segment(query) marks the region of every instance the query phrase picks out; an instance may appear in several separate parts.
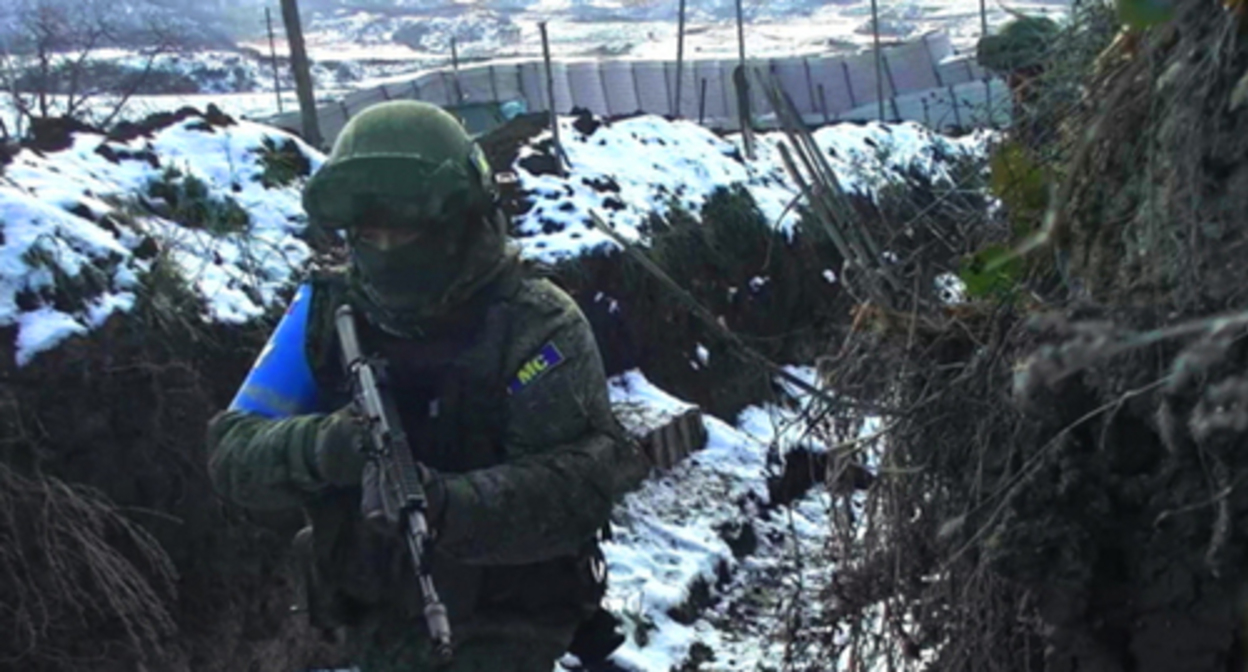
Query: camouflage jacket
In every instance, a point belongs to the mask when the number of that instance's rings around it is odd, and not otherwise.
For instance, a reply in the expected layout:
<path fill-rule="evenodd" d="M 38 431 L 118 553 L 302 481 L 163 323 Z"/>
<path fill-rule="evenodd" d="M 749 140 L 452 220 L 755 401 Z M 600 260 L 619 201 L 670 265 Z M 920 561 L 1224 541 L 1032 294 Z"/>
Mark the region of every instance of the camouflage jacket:
<path fill-rule="evenodd" d="M 444 477 L 446 504 L 438 529 L 433 575 L 459 639 L 475 630 L 523 633 L 549 626 L 561 636 L 586 613 L 585 558 L 596 550 L 596 533 L 606 523 L 613 503 L 641 480 L 647 467 L 635 444 L 621 433 L 610 408 L 601 360 L 591 330 L 573 300 L 547 280 L 509 272 L 483 293 L 482 305 L 461 328 L 442 338 L 422 342 L 390 336 L 360 320 L 363 347 L 384 356 L 404 427 L 420 460 Z M 418 589 L 398 542 L 380 537 L 360 523 L 358 488 L 332 488 L 319 483 L 307 458 L 321 418 L 350 401 L 339 361 L 331 312 L 349 295 L 340 281 L 329 275 L 313 282 L 305 347 L 317 390 L 315 407 L 284 417 L 264 417 L 237 410 L 224 411 L 211 421 L 208 434 L 211 476 L 222 497 L 255 509 L 304 508 L 311 523 L 319 597 L 334 622 L 374 630 L 397 616 L 403 632 L 424 633 Z"/>

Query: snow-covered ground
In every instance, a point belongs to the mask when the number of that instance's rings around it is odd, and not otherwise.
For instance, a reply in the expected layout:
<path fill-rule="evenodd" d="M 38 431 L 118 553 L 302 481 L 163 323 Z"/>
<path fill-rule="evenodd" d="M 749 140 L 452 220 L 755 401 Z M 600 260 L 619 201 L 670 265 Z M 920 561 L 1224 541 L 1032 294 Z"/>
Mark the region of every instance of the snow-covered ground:
<path fill-rule="evenodd" d="M 260 183 L 264 168 L 259 158 L 263 141 L 294 142 L 317 168 L 322 160 L 319 154 L 282 132 L 248 122 L 213 127 L 194 116 L 148 136 L 120 143 L 88 132 L 76 135 L 71 148 L 53 154 L 24 150 L 3 167 L 0 182 L 0 326 L 17 325 L 17 358 L 19 365 L 68 338 L 97 327 L 114 312 L 131 309 L 139 276 L 152 270 L 153 263 L 171 263 L 208 304 L 204 319 L 240 323 L 253 319 L 279 304 L 296 270 L 309 256 L 309 248 L 297 237 L 305 225 L 298 184 L 269 188 Z M 149 194 L 153 185 L 167 184 L 191 192 L 198 181 L 208 188 L 205 202 L 224 211 L 231 201 L 245 211 L 248 221 L 227 231 L 198 228 L 160 216 L 162 202 Z M 58 278 L 92 286 L 81 306 L 52 299 Z"/>
<path fill-rule="evenodd" d="M 124 141 L 78 133 L 69 149 L 53 152 L 21 151 L 3 167 L 0 184 L 0 326 L 14 327 L 19 365 L 134 308 L 138 283 L 159 264 L 181 276 L 205 302 L 204 320 L 241 323 L 280 307 L 310 252 L 299 236 L 306 225 L 299 198 L 300 183 L 265 187 L 264 148 L 289 143 L 317 169 L 324 157 L 280 131 L 248 122 L 220 125 L 193 116 L 147 135 Z M 767 507 L 766 478 L 777 456 L 796 443 L 821 451 L 819 439 L 801 434 L 800 409 L 766 405 L 747 408 L 733 423 L 707 418 L 708 447 L 628 496 L 614 513 L 615 538 L 605 548 L 612 573 L 608 602 L 626 620 L 629 638 L 613 659 L 629 672 L 663 672 L 713 653 L 700 670 L 779 670 L 785 639 L 798 613 L 805 628 L 818 624 L 818 590 L 831 579 L 829 497 L 818 487 L 785 510 Z M 693 210 L 717 187 L 744 184 L 779 227 L 791 226 L 779 213 L 795 193 L 774 158 L 774 136 L 763 136 L 759 160 L 747 165 L 740 158 L 737 137 L 720 138 L 693 124 L 640 116 L 580 134 L 571 118 L 561 120 L 574 172 L 566 180 L 527 171 L 523 151 L 516 167 L 523 187 L 539 205 L 515 223 L 527 256 L 544 259 L 579 254 L 605 243 L 582 225 L 588 208 L 596 208 L 626 235 L 645 240 L 637 228 L 642 212 L 664 209 L 671 195 Z M 844 124 L 821 129 L 816 135 L 846 186 L 867 192 L 911 167 L 939 175 L 949 159 L 983 150 L 984 136 L 953 140 L 932 135 L 914 125 Z M 223 207 L 229 198 L 248 215 L 242 223 L 191 226 L 157 196 L 186 189 L 192 179 L 205 187 L 201 198 Z M 643 417 L 660 419 L 688 408 L 633 371 L 611 380 L 611 396 L 617 404 L 638 406 Z M 747 527 L 758 544 L 750 553 L 733 552 Z M 83 301 L 66 301 L 53 288 L 78 287 Z M 680 608 L 705 588 L 700 611 Z M 836 292 L 834 273 L 810 281 Z M 813 372 L 802 368 L 795 373 L 813 381 Z M 703 349 L 695 355 L 705 365 L 708 355 Z M 619 189 L 602 189 L 609 178 Z"/>
<path fill-rule="evenodd" d="M 549 154 L 549 131 L 541 134 L 521 150 L 515 171 L 532 207 L 514 223 L 527 255 L 549 261 L 581 255 L 585 250 L 617 246 L 610 238 L 590 225 L 590 210 L 595 211 L 628 240 L 643 239 L 641 227 L 651 213 L 667 213 L 674 202 L 695 215 L 716 188 L 741 185 L 750 192 L 764 216 L 785 231 L 791 231 L 799 216 L 791 206 L 800 193 L 783 167 L 777 145 L 787 141 L 781 131 L 756 136 L 756 159 L 746 162 L 739 134 L 724 138 L 694 123 L 647 115 L 595 126 L 589 134 L 581 131 L 587 126 L 570 117 L 560 119 L 560 135 L 571 169 L 567 177 L 531 170 L 530 156 Z M 993 132 L 984 131 L 954 139 L 935 134 L 916 123 L 886 124 L 874 122 L 863 124 L 839 124 L 818 130 L 813 135 L 844 188 L 867 195 L 915 170 L 949 182 L 952 162 L 983 154 Z"/>
<path fill-rule="evenodd" d="M 675 58 L 679 3 L 669 0 L 541 0 L 509 12 L 499 3 L 448 6 L 436 15 L 448 35 L 427 45 L 442 45 L 442 57 L 449 58 L 449 34 L 458 35 L 463 53 L 475 56 L 533 56 L 541 54 L 539 22 L 547 22 L 552 53 L 557 56 L 618 55 L 645 58 Z M 872 44 L 870 0 L 744 0 L 743 8 L 748 54 L 754 57 L 852 50 Z M 969 49 L 981 34 L 980 0 L 945 0 L 937 3 L 914 0 L 879 0 L 881 39 L 894 41 L 912 38 L 930 30 L 943 29 L 951 34 L 959 48 Z M 310 52 L 318 58 L 359 47 L 367 35 L 371 45 L 389 47 L 396 42 L 383 39 L 405 23 L 390 16 L 361 11 L 314 19 L 308 31 Z M 738 48 L 734 2 L 727 0 L 688 3 L 685 52 L 692 57 L 736 57 Z M 990 29 L 1009 19 L 1010 11 L 1065 16 L 1071 0 L 1021 0 L 1009 4 L 1009 12 L 999 2 L 986 2 L 986 15 Z M 489 26 L 508 26 L 492 31 Z"/>
<path fill-rule="evenodd" d="M 791 409 L 768 404 L 746 408 L 732 424 L 706 416 L 707 447 L 626 497 L 613 516 L 613 540 L 605 545 L 610 579 L 607 601 L 614 611 L 623 616 L 629 639 L 611 658 L 619 667 L 636 672 L 668 672 L 693 657 L 706 661 L 699 669 L 729 672 L 753 672 L 779 668 L 786 657 L 802 659 L 789 640 L 798 631 L 824 627 L 819 621 L 821 590 L 830 584 L 835 566 L 829 554 L 831 496 L 819 486 L 787 507 L 773 507 L 769 501 L 766 478 L 779 472 L 774 459 L 798 444 L 816 451 L 827 450 L 817 437 L 806 434 L 802 417 L 810 398 L 795 395 L 800 403 Z M 688 406 L 655 387 L 635 370 L 610 381 L 613 403 L 647 407 L 652 415 L 677 414 Z M 691 613 L 686 605 L 692 597 L 703 602 L 701 611 Z M 813 383 L 812 370 L 795 368 L 792 372 Z"/>

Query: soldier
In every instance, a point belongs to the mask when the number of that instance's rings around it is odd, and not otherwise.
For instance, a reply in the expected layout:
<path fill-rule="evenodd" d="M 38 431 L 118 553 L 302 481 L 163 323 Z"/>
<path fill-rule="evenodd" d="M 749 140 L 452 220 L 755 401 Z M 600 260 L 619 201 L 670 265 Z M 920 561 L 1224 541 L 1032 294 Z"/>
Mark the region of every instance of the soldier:
<path fill-rule="evenodd" d="M 507 235 L 490 170 L 480 150 L 451 115 L 428 104 L 399 100 L 373 106 L 352 119 L 341 132 L 326 163 L 307 184 L 303 201 L 312 223 L 346 233 L 351 261 L 344 271 L 316 274 L 299 292 L 229 408 L 212 419 L 208 432 L 211 478 L 223 497 L 255 510 L 303 507 L 310 524 L 295 540 L 307 560 L 308 610 L 315 626 L 344 632 L 353 660 L 364 672 L 417 671 L 437 667 L 423 618 L 420 592 L 405 548 L 386 525 L 374 525 L 380 504 L 360 449 L 366 437 L 352 410 L 332 315 L 343 302 L 354 307 L 363 349 L 387 361 L 387 382 L 422 470 L 434 540 L 431 575 L 450 616 L 454 650 L 450 671 L 548 672 L 576 638 L 586 657 L 605 657 L 586 622 L 599 626 L 597 642 L 618 645 L 610 618 L 599 607 L 606 576 L 597 540 L 614 502 L 643 478 L 647 464 L 612 416 L 598 348 L 584 316 L 566 294 L 526 269 Z"/>

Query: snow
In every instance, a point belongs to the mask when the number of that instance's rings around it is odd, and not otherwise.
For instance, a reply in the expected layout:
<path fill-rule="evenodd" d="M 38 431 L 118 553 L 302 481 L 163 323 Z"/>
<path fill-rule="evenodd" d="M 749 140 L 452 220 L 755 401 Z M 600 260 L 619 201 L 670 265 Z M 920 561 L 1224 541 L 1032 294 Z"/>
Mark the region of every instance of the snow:
<path fill-rule="evenodd" d="M 695 408 L 692 404 L 676 398 L 650 383 L 639 371 L 633 370 L 611 378 L 608 382 L 609 396 L 622 424 L 634 436 L 641 437 L 654 428 L 658 427 Z"/>
<path fill-rule="evenodd" d="M 764 218 L 789 235 L 799 220 L 797 209 L 788 206 L 801 195 L 783 166 L 777 146 L 788 139 L 780 131 L 756 135 L 756 160 L 746 161 L 739 134 L 723 138 L 693 122 L 645 115 L 608 123 L 597 123 L 590 133 L 580 132 L 586 125 L 575 117 L 559 117 L 560 135 L 571 169 L 566 177 L 530 170 L 533 155 L 551 155 L 551 133 L 543 132 L 521 149 L 514 170 L 531 209 L 516 219 L 514 227 L 526 256 L 551 263 L 601 249 L 614 249 L 618 245 L 590 224 L 591 209 L 628 241 L 645 242 L 648 219 L 655 213 L 667 216 L 675 205 L 696 216 L 710 195 L 719 189 L 741 186 L 751 194 Z M 912 122 L 890 123 L 838 123 L 817 130 L 812 136 L 845 190 L 874 197 L 883 186 L 900 182 L 914 170 L 930 175 L 936 184 L 952 185 L 952 163 L 968 156 L 982 156 L 993 132 L 982 131 L 958 138 L 944 137 Z"/>
<path fill-rule="evenodd" d="M 299 235 L 304 227 L 299 183 L 268 189 L 259 181 L 264 169 L 257 155 L 264 139 L 295 142 L 316 169 L 323 160 L 318 153 L 283 132 L 246 121 L 227 126 L 209 126 L 200 117 L 190 117 L 146 136 L 122 142 L 91 133 L 77 133 L 68 149 L 45 153 L 23 150 L 4 168 L 0 190 L 0 326 L 16 326 L 16 361 L 21 366 L 70 337 L 102 326 L 112 314 L 132 311 L 138 282 L 151 270 L 152 261 L 134 253 L 142 245 L 152 243 L 206 303 L 204 319 L 242 324 L 280 306 L 296 270 L 310 255 Z M 164 180 L 169 169 L 204 182 L 213 200 L 233 199 L 250 217 L 245 230 L 231 233 L 214 232 L 165 219 L 144 205 L 142 195 L 151 183 Z M 74 286 L 83 285 L 81 300 L 70 306 L 54 300 L 51 291 L 58 275 Z"/>
<path fill-rule="evenodd" d="M 782 452 L 800 441 L 805 446 L 819 443 L 803 433 L 799 410 L 810 398 L 801 398 L 797 410 L 770 405 L 748 407 L 732 425 L 708 416 L 703 419 L 708 433 L 708 445 L 668 473 L 652 477 L 639 490 L 627 496 L 613 514 L 613 540 L 603 545 L 609 568 L 608 605 L 624 618 L 629 637 L 611 660 L 631 672 L 665 672 L 681 665 L 696 642 L 708 647 L 716 655 L 711 669 L 746 672 L 768 665 L 778 669 L 784 646 L 785 614 L 799 608 L 808 616 L 818 613 L 817 588 L 829 584 L 834 568 L 825 546 L 831 530 L 828 495 L 816 488 L 789 509 L 764 511 L 769 451 Z M 654 387 L 636 370 L 610 381 L 613 402 L 652 407 L 653 415 L 673 414 L 688 406 Z M 689 623 L 668 613 L 688 598 L 690 589 L 699 579 L 710 586 L 715 602 Z M 751 525 L 758 539 L 758 550 L 741 558 L 735 557 L 721 530 Z M 812 368 L 790 369 L 809 382 L 816 378 Z M 761 594 L 755 588 L 769 577 L 771 590 Z M 759 603 L 775 607 L 775 611 L 759 608 Z"/>
<path fill-rule="evenodd" d="M 967 301 L 966 286 L 963 280 L 955 274 L 949 273 L 945 273 L 938 276 L 933 280 L 938 293 L 944 303 L 949 304 L 965 303 Z"/>
<path fill-rule="evenodd" d="M 555 57 L 612 55 L 633 58 L 675 58 L 677 37 L 677 3 L 661 0 L 530 0 L 476 4 L 439 3 L 437 8 L 420 7 L 432 25 L 421 43 L 449 58 L 449 35 L 460 35 L 461 55 L 497 58 L 542 55 L 538 22 L 547 22 L 551 52 Z M 871 3 L 866 0 L 840 0 L 831 3 L 818 0 L 747 0 L 743 6 L 749 57 L 854 51 L 871 45 Z M 391 41 L 399 27 L 414 17 L 394 17 L 362 9 L 312 17 L 306 34 L 313 59 L 340 60 L 348 53 L 354 58 L 419 58 L 426 55 Z M 979 0 L 949 0 L 937 3 L 914 0 L 893 0 L 879 3 L 881 34 L 884 40 L 905 40 L 936 29 L 948 31 L 961 52 L 971 50 L 981 32 Z M 695 58 L 737 58 L 735 3 L 719 0 L 688 4 L 685 54 Z M 1010 12 L 1041 13 L 1057 18 L 1067 15 L 1070 0 L 1018 0 L 1007 8 L 988 2 L 987 21 L 991 30 L 1010 18 Z M 267 54 L 267 40 L 259 39 L 247 45 Z"/>

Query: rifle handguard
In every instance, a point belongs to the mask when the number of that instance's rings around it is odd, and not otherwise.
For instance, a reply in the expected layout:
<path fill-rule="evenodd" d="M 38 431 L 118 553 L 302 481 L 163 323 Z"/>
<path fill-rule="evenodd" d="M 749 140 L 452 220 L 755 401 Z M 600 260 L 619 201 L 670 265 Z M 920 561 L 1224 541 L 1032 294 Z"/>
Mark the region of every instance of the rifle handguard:
<path fill-rule="evenodd" d="M 341 348 L 344 370 L 351 381 L 354 401 L 368 427 L 369 457 L 377 461 L 379 488 L 394 488 L 398 496 L 400 509 L 399 516 L 413 566 L 421 588 L 425 617 L 436 657 L 446 662 L 452 656 L 451 633 L 446 607 L 439 598 L 428 567 L 431 541 L 426 515 L 427 501 L 419 469 L 392 400 L 385 396 L 380 388 L 374 364 L 362 355 L 351 306 L 344 304 L 335 311 L 335 324 Z"/>

